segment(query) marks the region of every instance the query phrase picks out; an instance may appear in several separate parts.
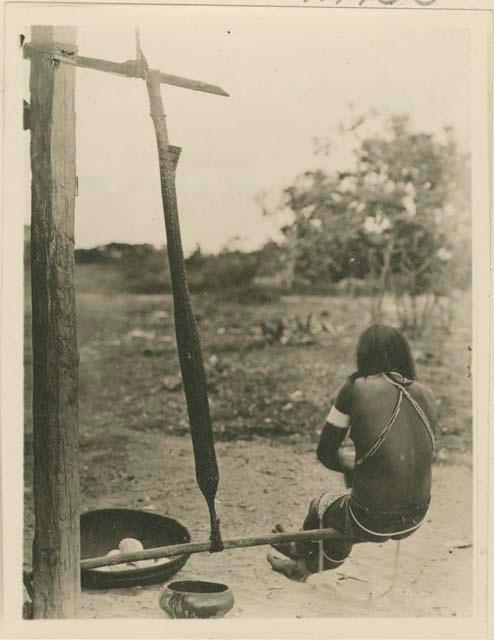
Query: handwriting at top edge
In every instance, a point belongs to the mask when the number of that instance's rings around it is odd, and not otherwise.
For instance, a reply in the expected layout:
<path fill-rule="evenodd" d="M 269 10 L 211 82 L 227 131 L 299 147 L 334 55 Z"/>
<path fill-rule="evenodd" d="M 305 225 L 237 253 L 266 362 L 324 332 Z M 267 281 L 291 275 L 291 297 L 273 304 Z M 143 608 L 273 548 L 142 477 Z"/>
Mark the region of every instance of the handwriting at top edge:
<path fill-rule="evenodd" d="M 423 7 L 427 7 L 433 5 L 437 0 L 411 0 L 417 5 Z M 373 0 L 378 2 L 382 5 L 388 6 L 392 6 L 399 3 L 401 0 Z M 359 0 L 358 6 L 363 6 L 369 0 Z M 337 5 L 341 4 L 342 0 L 335 0 L 336 4 Z M 310 0 L 304 0 L 304 2 L 308 2 Z M 322 2 L 325 0 L 319 0 Z"/>

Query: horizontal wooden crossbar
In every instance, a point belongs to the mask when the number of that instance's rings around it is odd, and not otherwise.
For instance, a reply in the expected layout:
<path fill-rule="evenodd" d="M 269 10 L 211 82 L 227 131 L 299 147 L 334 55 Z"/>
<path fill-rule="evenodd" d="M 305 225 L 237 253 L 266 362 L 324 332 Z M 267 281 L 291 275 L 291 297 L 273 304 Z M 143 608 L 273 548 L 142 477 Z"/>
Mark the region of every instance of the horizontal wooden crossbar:
<path fill-rule="evenodd" d="M 210 551 L 211 542 L 186 543 L 147 549 L 137 552 L 108 556 L 86 559 L 81 561 L 81 569 L 88 569 L 149 559 L 157 559 Z M 261 536 L 246 537 L 223 540 L 224 550 L 231 549 L 294 542 L 302 540 L 313 541 L 328 539 L 341 539 L 344 534 L 332 528 L 313 530 L 272 534 Z"/>
<path fill-rule="evenodd" d="M 143 66 L 136 60 L 129 60 L 122 63 L 77 55 L 73 52 L 66 51 L 58 47 L 52 50 L 38 48 L 26 43 L 23 47 L 25 58 L 31 58 L 34 54 L 46 55 L 50 56 L 53 61 L 57 62 L 119 75 L 132 78 L 139 78 L 144 79 L 145 75 Z M 159 79 L 161 83 L 201 92 L 209 93 L 226 97 L 230 97 L 228 93 L 218 86 L 192 79 L 165 73 L 159 71 Z"/>

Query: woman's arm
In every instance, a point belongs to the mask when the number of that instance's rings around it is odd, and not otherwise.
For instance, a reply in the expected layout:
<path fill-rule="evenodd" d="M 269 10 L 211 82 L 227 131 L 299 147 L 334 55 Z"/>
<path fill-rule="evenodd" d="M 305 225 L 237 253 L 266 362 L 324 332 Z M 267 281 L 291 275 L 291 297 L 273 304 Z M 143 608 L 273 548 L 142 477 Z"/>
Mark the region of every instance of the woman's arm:
<path fill-rule="evenodd" d="M 350 424 L 350 420 L 353 382 L 353 378 L 348 378 L 339 390 L 335 401 L 328 416 L 321 434 L 317 450 L 317 458 L 328 469 L 345 474 L 345 483 L 347 487 L 351 486 L 351 476 L 353 471 L 353 467 L 342 460 L 339 451 L 341 445 L 349 430 Z"/>
<path fill-rule="evenodd" d="M 344 467 L 340 459 L 339 453 L 339 449 L 348 431 L 348 428 L 340 428 L 327 422 L 323 428 L 319 441 L 316 454 L 319 461 L 328 469 L 339 472 L 344 472 Z"/>

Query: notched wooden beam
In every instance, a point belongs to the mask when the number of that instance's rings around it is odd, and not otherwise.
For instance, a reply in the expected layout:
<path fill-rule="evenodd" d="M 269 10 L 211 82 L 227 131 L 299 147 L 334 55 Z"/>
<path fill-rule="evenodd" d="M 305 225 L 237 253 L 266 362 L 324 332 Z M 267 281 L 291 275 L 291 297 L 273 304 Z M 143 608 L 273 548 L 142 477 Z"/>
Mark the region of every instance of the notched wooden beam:
<path fill-rule="evenodd" d="M 54 47 L 52 50 L 35 48 L 31 44 L 25 43 L 23 49 L 25 58 L 30 58 L 36 55 L 42 55 L 49 56 L 55 62 L 74 65 L 83 68 L 87 68 L 132 78 L 145 79 L 145 74 L 143 66 L 139 60 L 129 60 L 121 63 L 117 62 L 83 56 L 76 55 L 76 52 L 69 51 L 61 47 Z M 160 83 L 197 91 L 209 93 L 229 98 L 229 94 L 221 87 L 200 81 L 171 74 L 159 72 L 159 77 Z"/>

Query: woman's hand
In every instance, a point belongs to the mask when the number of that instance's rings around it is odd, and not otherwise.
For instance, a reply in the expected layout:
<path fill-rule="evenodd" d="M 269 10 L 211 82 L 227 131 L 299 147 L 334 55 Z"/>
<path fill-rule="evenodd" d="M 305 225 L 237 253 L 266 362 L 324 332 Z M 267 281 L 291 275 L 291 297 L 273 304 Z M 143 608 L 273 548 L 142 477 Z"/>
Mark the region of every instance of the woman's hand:
<path fill-rule="evenodd" d="M 353 484 L 353 469 L 348 467 L 347 467 L 343 469 L 343 473 L 345 486 L 347 488 L 352 488 Z"/>
<path fill-rule="evenodd" d="M 349 459 L 348 455 L 343 454 L 343 452 L 339 452 L 339 463 L 340 469 L 343 474 L 346 488 L 351 488 L 353 484 L 353 480 L 354 464 Z"/>

